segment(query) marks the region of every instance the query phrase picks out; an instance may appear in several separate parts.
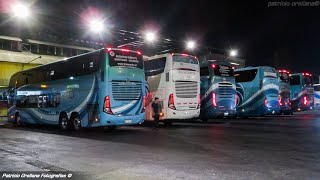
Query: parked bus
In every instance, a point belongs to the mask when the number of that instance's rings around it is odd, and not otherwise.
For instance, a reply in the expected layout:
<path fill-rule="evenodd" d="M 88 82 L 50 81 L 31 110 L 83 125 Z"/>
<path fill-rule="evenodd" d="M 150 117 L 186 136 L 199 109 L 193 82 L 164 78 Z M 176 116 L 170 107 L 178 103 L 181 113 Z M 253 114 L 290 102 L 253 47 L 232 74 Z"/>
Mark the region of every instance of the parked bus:
<path fill-rule="evenodd" d="M 250 67 L 238 69 L 235 70 L 235 76 L 237 96 L 237 116 L 241 116 L 245 117 L 252 116 L 262 116 L 270 114 L 277 114 L 280 112 L 280 108 L 278 100 L 279 90 L 279 83 L 278 79 L 277 72 L 274 68 L 266 66 L 262 66 L 258 67 Z"/>
<path fill-rule="evenodd" d="M 42 124 L 59 125 L 62 130 L 73 129 L 78 130 L 82 127 L 95 127 L 102 126 L 113 127 L 121 125 L 130 125 L 142 123 L 145 115 L 145 81 L 143 61 L 141 52 L 127 49 L 106 48 L 56 62 L 22 71 L 15 74 L 11 77 L 10 84 L 12 88 L 9 100 L 8 120 L 20 125 L 21 123 Z"/>
<path fill-rule="evenodd" d="M 293 111 L 303 111 L 313 109 L 314 103 L 314 95 L 313 97 L 314 92 L 312 76 L 312 74 L 308 73 L 298 73 L 294 74 L 291 74 L 290 79 L 290 88 L 291 96 L 290 94 L 291 100 L 291 107 Z"/>
<path fill-rule="evenodd" d="M 314 84 L 314 107 L 315 109 L 320 110 L 320 84 Z"/>
<path fill-rule="evenodd" d="M 287 115 L 292 114 L 290 96 L 290 90 L 289 75 L 290 75 L 289 71 L 285 70 L 280 70 L 278 71 L 279 75 L 279 100 L 280 110 L 280 114 L 284 114 Z"/>
<path fill-rule="evenodd" d="M 161 104 L 161 108 L 160 121 L 166 124 L 171 124 L 173 120 L 183 120 L 195 118 L 198 118 L 200 113 L 200 78 L 198 58 L 185 54 L 171 53 L 166 54 L 156 55 L 148 58 L 144 61 L 145 67 L 145 73 L 149 87 L 149 93 L 147 102 L 146 115 L 145 120 L 149 121 L 153 120 L 153 116 L 151 104 L 152 100 L 156 97 L 158 97 Z"/>
<path fill-rule="evenodd" d="M 235 67 L 230 64 L 226 62 L 217 61 L 213 60 L 208 60 L 200 64 L 200 85 L 201 103 L 200 118 L 205 121 L 208 119 L 216 117 L 234 117 L 236 114 L 236 98 L 235 100 L 236 92 L 236 88 L 234 74 L 234 69 Z"/>

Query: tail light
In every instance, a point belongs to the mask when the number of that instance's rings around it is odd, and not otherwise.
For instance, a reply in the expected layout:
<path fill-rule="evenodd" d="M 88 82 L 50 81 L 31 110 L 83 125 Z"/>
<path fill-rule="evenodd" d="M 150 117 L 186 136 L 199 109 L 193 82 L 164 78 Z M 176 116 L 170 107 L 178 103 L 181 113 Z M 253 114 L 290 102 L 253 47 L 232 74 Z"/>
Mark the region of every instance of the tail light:
<path fill-rule="evenodd" d="M 169 96 L 168 107 L 171 109 L 176 110 L 174 103 L 174 98 L 173 94 L 170 94 Z"/>
<path fill-rule="evenodd" d="M 142 111 L 142 113 L 145 112 L 146 106 L 146 96 L 143 96 L 143 105 L 141 113 Z"/>
<path fill-rule="evenodd" d="M 109 96 L 106 96 L 104 100 L 104 107 L 103 111 L 108 114 L 113 114 L 112 109 L 111 111 L 110 98 Z"/>
<path fill-rule="evenodd" d="M 282 106 L 283 105 L 282 102 L 281 96 L 279 94 L 278 99 L 279 105 Z"/>
<path fill-rule="evenodd" d="M 303 104 L 306 105 L 307 105 L 308 100 L 307 96 L 304 96 L 303 99 Z"/>
<path fill-rule="evenodd" d="M 198 104 L 197 109 L 199 109 L 201 105 L 201 98 L 199 93 L 198 98 Z"/>
<path fill-rule="evenodd" d="M 264 105 L 267 106 L 268 100 L 267 102 L 267 98 L 265 98 L 264 101 Z"/>
<path fill-rule="evenodd" d="M 216 95 L 213 91 L 212 96 L 212 105 L 216 107 L 217 105 L 216 99 Z"/>

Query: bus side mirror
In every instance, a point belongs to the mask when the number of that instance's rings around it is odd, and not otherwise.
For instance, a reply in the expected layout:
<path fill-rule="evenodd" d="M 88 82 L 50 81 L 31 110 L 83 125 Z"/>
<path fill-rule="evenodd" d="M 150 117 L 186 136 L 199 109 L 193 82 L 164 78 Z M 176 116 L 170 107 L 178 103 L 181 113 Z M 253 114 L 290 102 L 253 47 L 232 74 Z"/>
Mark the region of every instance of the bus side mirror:
<path fill-rule="evenodd" d="M 262 89 L 263 85 L 263 81 L 261 79 L 259 85 L 260 85 L 260 89 Z"/>

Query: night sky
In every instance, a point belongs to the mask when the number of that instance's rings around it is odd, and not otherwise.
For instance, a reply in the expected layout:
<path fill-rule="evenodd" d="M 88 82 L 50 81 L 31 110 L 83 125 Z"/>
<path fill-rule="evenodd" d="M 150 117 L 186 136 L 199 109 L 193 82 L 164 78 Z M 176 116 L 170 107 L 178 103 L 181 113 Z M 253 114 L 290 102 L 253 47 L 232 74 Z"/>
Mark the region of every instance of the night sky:
<path fill-rule="evenodd" d="M 151 27 L 157 29 L 163 38 L 172 38 L 183 42 L 187 38 L 195 39 L 203 46 L 209 46 L 228 50 L 232 48 L 239 50 L 239 55 L 247 60 L 247 66 L 266 65 L 270 65 L 279 68 L 287 68 L 295 72 L 308 71 L 316 74 L 320 74 L 320 6 L 314 7 L 268 7 L 268 1 L 254 2 L 236 1 L 174 0 L 149 1 L 145 0 L 114 0 L 108 1 L 70 0 L 66 1 L 60 0 L 34 1 L 33 7 L 35 11 L 48 17 L 44 24 L 51 27 L 50 22 L 53 19 L 61 19 L 76 24 L 70 28 L 77 29 L 83 11 L 89 7 L 97 8 L 102 12 L 112 26 L 119 28 L 140 32 L 146 27 Z M 62 26 L 54 26 L 57 32 L 66 27 Z"/>

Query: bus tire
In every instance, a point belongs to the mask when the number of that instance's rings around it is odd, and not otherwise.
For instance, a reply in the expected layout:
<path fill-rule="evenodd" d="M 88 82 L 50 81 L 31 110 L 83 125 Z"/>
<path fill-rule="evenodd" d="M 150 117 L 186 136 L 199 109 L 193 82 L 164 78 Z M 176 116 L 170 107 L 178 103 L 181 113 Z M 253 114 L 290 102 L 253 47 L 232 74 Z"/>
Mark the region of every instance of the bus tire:
<path fill-rule="evenodd" d="M 165 121 L 163 122 L 166 127 L 173 125 L 172 124 L 172 122 L 170 121 Z"/>
<path fill-rule="evenodd" d="M 61 130 L 65 130 L 64 131 L 69 129 L 70 122 L 66 113 L 62 113 L 61 115 L 60 113 L 59 120 L 59 126 Z"/>
<path fill-rule="evenodd" d="M 21 118 L 20 114 L 17 112 L 15 114 L 14 125 L 18 127 L 22 125 Z"/>
<path fill-rule="evenodd" d="M 72 114 L 70 119 L 71 121 L 71 126 L 72 130 L 78 131 L 81 130 L 81 122 L 80 117 L 78 113 L 73 113 L 75 114 Z"/>
<path fill-rule="evenodd" d="M 208 118 L 206 117 L 200 116 L 200 120 L 203 122 L 208 122 Z"/>
<path fill-rule="evenodd" d="M 105 127 L 108 129 L 106 130 L 112 131 L 117 129 L 119 127 L 115 125 L 113 125 Z"/>

